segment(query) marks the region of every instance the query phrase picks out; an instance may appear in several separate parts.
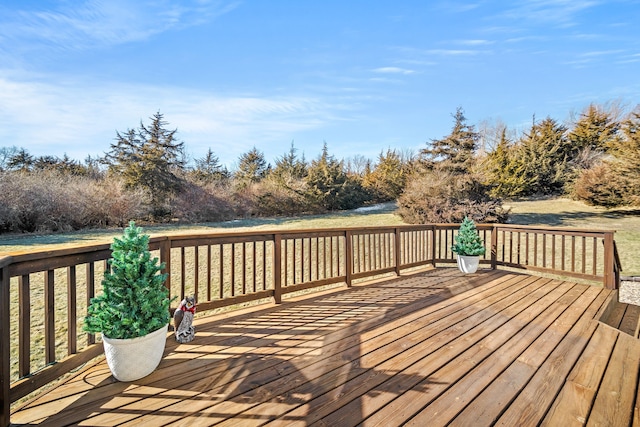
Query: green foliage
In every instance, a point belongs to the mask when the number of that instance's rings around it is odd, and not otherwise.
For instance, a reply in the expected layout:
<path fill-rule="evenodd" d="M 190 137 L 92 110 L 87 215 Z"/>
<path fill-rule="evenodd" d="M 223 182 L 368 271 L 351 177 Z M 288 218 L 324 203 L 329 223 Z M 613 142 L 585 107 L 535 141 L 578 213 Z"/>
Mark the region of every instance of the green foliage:
<path fill-rule="evenodd" d="M 623 124 L 623 136 L 614 147 L 613 152 L 615 159 L 612 163 L 619 175 L 625 178 L 627 184 L 625 190 L 631 203 L 638 204 L 640 196 L 640 112 L 635 110 Z"/>
<path fill-rule="evenodd" d="M 311 163 L 306 180 L 307 188 L 306 195 L 311 204 L 319 206 L 323 209 L 331 211 L 336 210 L 352 209 L 361 206 L 369 197 L 359 181 L 345 173 L 343 162 L 336 161 L 334 157 L 329 155 L 326 143 L 325 142 L 321 155 Z"/>
<path fill-rule="evenodd" d="M 537 194 L 549 195 L 563 193 L 564 185 L 570 173 L 568 164 L 570 160 L 571 146 L 566 136 L 566 127 L 549 117 L 539 122 L 534 122 L 529 132 L 523 136 L 519 142 L 516 159 L 519 164 L 517 169 L 522 175 L 524 182 L 524 186 L 519 196 L 527 196 Z"/>
<path fill-rule="evenodd" d="M 450 248 L 453 252 L 463 256 L 477 256 L 485 254 L 485 247 L 476 229 L 475 223 L 469 218 L 465 217 L 461 224 L 457 235 L 455 238 L 455 244 Z"/>
<path fill-rule="evenodd" d="M 574 156 L 579 152 L 586 149 L 596 151 L 607 151 L 610 146 L 617 140 L 620 127 L 620 123 L 615 120 L 611 113 L 594 104 L 590 104 L 586 110 L 581 114 L 579 119 L 573 129 L 569 132 L 568 136 Z"/>
<path fill-rule="evenodd" d="M 235 173 L 235 178 L 239 186 L 243 188 L 249 185 L 260 181 L 265 178 L 270 169 L 269 165 L 265 159 L 264 154 L 255 147 L 240 156 L 238 168 Z"/>
<path fill-rule="evenodd" d="M 489 192 L 491 196 L 498 198 L 505 197 L 514 197 L 523 193 L 527 187 L 527 180 L 523 172 L 524 166 L 517 158 L 517 151 L 514 147 L 514 143 L 507 138 L 506 133 L 506 128 L 503 127 L 500 138 L 494 150 L 487 155 L 482 163 L 481 168 L 484 174 L 484 182 L 491 188 Z"/>
<path fill-rule="evenodd" d="M 378 161 L 373 170 L 365 174 L 363 180 L 363 186 L 370 191 L 373 196 L 375 202 L 383 202 L 395 200 L 401 195 L 405 188 L 408 172 L 408 166 L 403 163 L 400 155 L 394 150 L 389 150 L 385 153 L 380 153 Z"/>
<path fill-rule="evenodd" d="M 12 170 L 30 171 L 33 166 L 34 162 L 34 157 L 24 148 L 19 148 L 18 150 L 12 153 L 7 162 L 7 169 Z"/>
<path fill-rule="evenodd" d="M 169 308 L 170 303 L 168 290 L 164 285 L 166 274 L 159 273 L 164 267 L 156 257 L 152 258 L 148 248 L 149 236 L 142 233 L 142 229 L 137 227 L 132 220 L 121 238 L 115 238 L 111 246 L 112 256 L 109 261 L 110 271 L 106 272 L 103 281 L 103 294 L 92 299 L 88 311 L 83 327 L 85 331 L 93 333 L 100 332 L 108 338 L 125 339 L 143 336 L 168 324 L 170 319 Z"/>
<path fill-rule="evenodd" d="M 290 187 L 303 180 L 307 175 L 307 165 L 304 158 L 299 158 L 296 153 L 297 150 L 292 142 L 289 152 L 280 157 L 275 160 L 275 168 L 269 172 L 269 178 L 278 184 L 286 188 Z"/>
<path fill-rule="evenodd" d="M 616 192 L 615 188 L 605 189 L 607 183 L 597 183 L 598 189 L 588 189 L 596 184 L 593 180 L 602 175 L 604 170 L 600 169 L 580 179 L 581 172 L 601 163 L 604 155 L 619 145 L 621 124 L 614 118 L 614 113 L 592 103 L 583 113 L 570 131 L 563 125 L 549 117 L 541 121 L 533 123 L 529 131 L 513 143 L 507 140 L 504 133 L 493 151 L 488 154 L 482 165 L 486 184 L 492 186 L 491 194 L 497 197 L 524 197 L 538 194 L 549 195 L 571 192 L 574 197 L 585 197 L 596 203 L 598 199 L 607 199 L 606 203 L 612 202 Z M 602 197 L 594 194 L 604 189 Z"/>
<path fill-rule="evenodd" d="M 475 130 L 474 126 L 467 124 L 463 109 L 458 107 L 454 116 L 454 125 L 451 133 L 447 136 L 439 140 L 433 140 L 429 147 L 421 151 L 422 161 L 423 166 L 428 170 L 433 170 L 436 166 L 441 170 L 454 174 L 462 174 L 471 172 L 474 164 L 474 157 L 480 135 Z"/>
<path fill-rule="evenodd" d="M 176 140 L 176 130 L 168 130 L 164 127 L 168 124 L 163 119 L 163 115 L 158 112 L 151 117 L 151 124 L 147 127 L 141 122 L 139 129 L 130 129 L 123 134 L 117 132 L 116 142 L 111 144 L 111 148 L 104 159 L 111 172 L 121 177 L 129 188 L 142 188 L 150 194 L 152 205 L 156 216 L 163 216 L 166 199 L 180 188 L 180 179 L 177 174 L 184 170 L 184 144 Z"/>
<path fill-rule="evenodd" d="M 628 205 L 640 205 L 640 113 L 634 111 L 621 127 L 622 135 L 609 143 L 609 152 L 611 156 L 599 164 L 582 172 L 576 181 L 572 189 L 572 197 L 590 204 L 610 208 Z"/>
<path fill-rule="evenodd" d="M 225 166 L 220 163 L 219 159 L 210 148 L 209 149 L 205 156 L 201 158 L 195 159 L 195 164 L 196 166 L 192 172 L 193 178 L 206 184 L 226 182 L 230 177 L 230 173 Z"/>
<path fill-rule="evenodd" d="M 403 220 L 409 223 L 422 223 L 459 222 L 468 216 L 484 222 L 500 222 L 506 219 L 507 213 L 501 208 L 501 202 L 489 194 L 490 187 L 483 184 L 483 177 L 474 172 L 475 166 L 475 151 L 479 136 L 472 126 L 467 125 L 461 108 L 457 108 L 454 126 L 450 135 L 431 144 L 431 148 L 423 150 L 421 162 L 423 168 L 410 177 L 404 192 L 398 199 L 399 213 Z"/>

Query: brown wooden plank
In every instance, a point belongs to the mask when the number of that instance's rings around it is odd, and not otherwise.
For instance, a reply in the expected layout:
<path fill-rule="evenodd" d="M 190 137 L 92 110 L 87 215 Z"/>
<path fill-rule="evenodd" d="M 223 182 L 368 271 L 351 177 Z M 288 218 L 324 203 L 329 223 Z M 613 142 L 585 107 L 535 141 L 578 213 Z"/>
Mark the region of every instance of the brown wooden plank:
<path fill-rule="evenodd" d="M 614 328 L 619 329 L 621 323 L 628 305 L 628 304 L 624 303 L 614 302 L 610 310 L 605 317 L 599 320 Z"/>
<path fill-rule="evenodd" d="M 44 321 L 45 349 L 45 363 L 48 364 L 55 361 L 55 309 L 55 270 L 46 270 L 44 278 Z"/>
<path fill-rule="evenodd" d="M 483 425 L 496 424 L 497 417 L 501 416 L 498 425 L 513 426 L 535 425 L 545 414 L 555 395 L 554 391 L 559 389 L 597 326 L 592 318 L 603 303 L 607 293 L 592 286 L 586 290 L 539 338 L 459 415 L 453 420 L 453 425 Z M 503 413 L 506 406 L 508 411 Z"/>
<path fill-rule="evenodd" d="M 12 257 L 0 258 L 0 425 L 5 426 L 10 424 L 10 395 L 9 388 L 11 379 L 10 376 L 10 321 L 11 316 L 10 303 L 11 296 L 10 289 L 10 281 L 9 272 L 7 266 Z"/>
<path fill-rule="evenodd" d="M 527 415 L 520 420 L 535 420 L 542 416 L 578 354 L 582 355 L 571 374 L 592 348 L 585 344 L 590 330 L 612 329 L 590 320 L 610 291 L 502 271 L 486 271 L 467 277 L 452 269 L 438 269 L 415 275 L 294 300 L 264 308 L 256 308 L 196 320 L 196 341 L 182 346 L 169 339 L 161 366 L 147 378 L 129 384 L 115 383 L 102 362 L 13 413 L 15 423 L 58 425 L 209 425 L 220 422 L 235 426 L 264 424 L 277 425 L 402 425 L 426 407 L 448 401 L 454 415 L 470 414 L 472 406 L 497 393 L 498 384 L 504 385 L 502 403 L 473 419 L 475 426 L 500 414 L 518 413 Z M 626 344 L 607 371 L 611 381 L 601 381 L 605 387 L 614 386 L 614 378 L 628 372 L 618 364 L 632 366 L 635 346 Z M 628 422 L 634 409 L 638 360 L 635 375 L 621 387 L 632 390 L 621 404 Z M 372 270 L 386 265 L 383 259 L 364 257 Z M 438 425 L 439 410 L 422 425 Z M 532 401 L 536 401 L 536 413 L 526 413 Z M 471 403 L 460 405 L 454 396 Z M 619 417 L 621 410 L 611 406 Z M 316 252 L 316 261 L 324 256 Z M 465 394 L 452 393 L 456 388 Z"/>
<path fill-rule="evenodd" d="M 593 317 L 606 301 L 608 292 L 600 290 L 599 294 L 575 326 L 556 348 L 551 356 L 539 369 L 523 391 L 509 404 L 506 410 L 497 421 L 495 425 L 504 426 L 527 425 L 536 424 L 544 417 L 564 383 L 569 373 L 589 342 L 599 323 L 593 321 Z"/>
<path fill-rule="evenodd" d="M 398 360 L 407 360 L 407 367 L 391 378 L 383 378 L 383 385 L 372 384 L 372 379 L 366 379 L 362 387 L 353 387 L 349 394 L 353 400 L 347 404 L 327 412 L 322 421 L 330 425 L 348 425 L 355 421 L 353 417 L 360 413 L 364 417 L 372 416 L 366 420 L 369 425 L 398 425 L 422 408 L 422 404 L 412 411 L 411 406 L 423 397 L 430 399 L 429 393 L 439 394 L 452 379 L 432 381 L 433 373 L 444 369 L 459 353 L 468 356 L 452 365 L 451 377 L 462 376 L 489 352 L 491 347 L 501 340 L 506 341 L 508 337 L 499 330 L 509 323 L 512 316 L 522 322 L 521 316 L 526 317 L 535 311 L 535 303 L 546 298 L 556 299 L 565 292 L 546 281 L 533 281 L 523 289 L 525 295 L 515 300 L 504 299 L 501 303 L 506 303 L 502 310 L 489 310 L 493 315 L 483 321 L 478 321 L 476 327 L 451 328 L 442 332 L 444 336 L 444 343 L 432 349 L 429 343 L 423 343 L 413 354 L 404 352 L 397 356 L 403 359 L 394 359 L 376 368 L 395 372 L 399 367 Z M 314 409 L 308 417 L 317 417 L 320 412 Z M 389 390 L 394 392 L 375 392 L 376 389 Z M 516 323 L 511 320 L 511 327 Z M 416 389 L 415 393 L 411 392 L 412 388 Z M 344 389 L 340 393 L 346 393 Z"/>
<path fill-rule="evenodd" d="M 640 427 L 640 387 L 637 387 L 636 394 L 636 396 L 634 408 L 632 422 L 632 427 Z"/>
<path fill-rule="evenodd" d="M 349 364 L 351 357 L 342 350 L 342 353 L 340 353 L 342 347 L 334 347 L 325 341 L 325 344 L 328 348 L 325 353 L 330 356 L 330 359 L 324 359 L 313 364 L 310 369 L 319 369 L 319 373 L 326 371 L 328 364 L 333 360 L 341 365 Z M 220 413 L 224 413 L 228 414 L 229 411 L 239 411 L 243 409 L 231 403 L 223 402 L 216 407 L 218 412 L 213 411 L 210 407 L 202 410 L 190 417 L 184 417 L 179 420 L 180 423 L 185 422 L 191 422 L 195 423 L 204 420 L 203 423 L 213 422 L 210 418 L 206 416 L 209 412 Z M 355 351 L 354 355 L 356 355 L 360 352 L 361 340 L 356 336 L 354 341 L 352 341 L 351 348 L 352 349 L 347 351 Z M 266 393 L 273 393 L 273 384 L 267 386 L 268 381 L 266 377 L 264 377 L 257 383 L 262 384 L 270 390 Z M 275 376 L 272 380 L 281 381 L 281 377 L 287 373 L 287 372 L 279 370 L 280 376 L 276 371 Z M 343 342 L 345 338 L 342 332 L 336 332 Z M 299 375 L 299 372 L 295 371 L 289 373 L 289 377 Z M 285 380 L 285 382 L 292 382 L 291 377 Z M 314 386 L 317 387 L 320 383 L 316 381 Z M 352 340 L 354 339 L 351 335 L 347 340 Z M 264 396 L 256 391 L 252 392 L 262 396 Z M 404 318 L 399 320 L 404 323 L 406 323 Z M 345 345 L 342 343 L 335 343 L 341 346 Z M 313 376 L 306 372 L 309 378 Z M 303 368 L 299 365 L 298 365 L 298 370 Z M 413 321 L 408 327 L 415 323 Z M 270 373 L 272 377 L 275 373 Z M 252 404 L 257 404 L 258 402 Z"/>
<path fill-rule="evenodd" d="M 169 374 L 169 377 L 188 382 L 190 381 L 190 373 L 195 371 L 196 378 L 199 373 L 190 366 L 179 367 L 174 371 L 167 372 L 165 367 L 171 364 L 171 359 L 167 360 L 166 357 L 161 364 L 161 368 L 148 377 L 148 381 L 154 381 L 159 378 L 157 381 L 161 381 L 162 386 L 167 387 L 171 387 L 172 381 L 168 381 L 162 376 Z M 73 422 L 73 419 L 82 419 L 76 418 L 87 414 L 82 408 L 85 407 L 89 408 L 99 406 L 109 399 L 109 394 L 106 389 L 104 392 L 94 394 L 92 397 L 98 399 L 93 401 L 85 399 L 82 401 L 83 406 L 74 408 L 74 413 L 66 415 L 61 418 L 68 422 Z M 280 315 L 278 310 L 274 310 L 274 317 L 280 324 L 287 323 L 289 320 Z M 213 350 L 202 345 L 202 351 L 196 354 L 200 356 L 205 355 Z M 429 278 L 433 283 L 437 283 L 442 280 L 448 280 L 448 276 L 444 275 L 444 277 Z M 212 374 L 210 369 L 204 366 L 204 370 L 200 377 Z M 222 339 L 231 340 L 238 343 L 242 343 L 235 337 L 222 338 Z M 383 321 L 385 316 L 381 316 L 377 321 Z M 260 345 L 257 341 L 254 345 L 260 349 Z M 107 389 L 113 387 L 110 383 L 106 387 Z M 346 307 L 345 310 L 349 311 L 352 307 Z M 305 349 L 305 351 L 313 351 L 313 349 Z M 184 356 L 178 360 L 184 361 Z M 411 292 L 411 289 L 407 289 L 406 292 Z M 231 332 L 240 332 L 238 329 Z M 179 383 L 174 385 L 179 388 Z M 222 350 L 226 347 L 218 347 Z M 118 394 L 120 390 L 116 388 Z M 368 322 L 362 322 L 363 325 Z M 290 329 L 291 325 L 286 327 Z M 218 336 L 213 339 L 219 339 Z M 494 277 L 490 275 L 486 277 Z M 222 371 L 226 371 L 223 367 Z M 203 375 L 205 371 L 207 375 Z"/>
<path fill-rule="evenodd" d="M 12 400 L 14 401 L 23 397 L 35 390 L 46 385 L 68 373 L 72 370 L 98 356 L 103 352 L 102 344 L 94 344 L 81 353 L 58 361 L 53 365 L 45 369 L 37 376 L 27 377 L 23 379 L 19 380 L 12 384 L 11 391 Z"/>
<path fill-rule="evenodd" d="M 594 334 L 561 390 L 543 421 L 542 426 L 580 426 L 584 425 L 589 414 L 597 390 L 599 386 L 607 364 L 616 341 L 619 334 L 612 328 L 599 324 Z"/>
<path fill-rule="evenodd" d="M 568 290 L 568 286 L 557 287 L 555 283 L 548 283 L 537 291 L 529 293 L 520 306 L 512 304 L 494 320 L 495 324 L 482 325 L 491 332 L 464 351 L 444 351 L 442 355 L 434 355 L 416 364 L 411 369 L 423 376 L 423 380 L 411 388 L 399 390 L 399 396 L 385 406 L 378 404 L 379 410 L 366 421 L 372 425 L 392 425 L 402 423 L 410 418 L 470 371 L 481 361 L 486 358 L 510 339 L 512 333 L 516 333 L 534 318 L 544 311 L 547 306 L 558 299 Z"/>
<path fill-rule="evenodd" d="M 640 365 L 640 342 L 625 334 L 620 334 L 613 350 L 612 355 L 597 393 L 592 410 L 587 421 L 587 426 L 599 426 L 606 425 L 621 426 L 630 424 L 635 402 L 635 390 L 638 380 L 638 373 Z"/>
<path fill-rule="evenodd" d="M 635 305 L 631 304 L 627 304 L 627 309 L 626 307 L 625 313 L 620 323 L 619 328 L 621 331 L 631 336 L 635 336 L 640 317 L 640 306 Z"/>
<path fill-rule="evenodd" d="M 424 426 L 427 419 L 435 425 L 444 425 L 448 423 L 474 399 L 505 369 L 519 357 L 520 357 L 527 348 L 543 337 L 545 332 L 554 324 L 568 307 L 576 301 L 585 290 L 585 286 L 570 286 L 559 299 L 550 302 L 542 312 L 531 319 L 522 329 L 515 333 L 505 331 L 509 338 L 504 345 L 498 347 L 485 359 L 412 418 L 406 425 L 411 426 Z M 434 379 L 444 383 L 448 377 L 445 371 L 442 375 L 436 374 Z"/>
<path fill-rule="evenodd" d="M 76 266 L 71 266 L 67 268 L 67 347 L 67 354 L 69 355 L 77 353 L 77 281 Z"/>
<path fill-rule="evenodd" d="M 297 417 L 303 419 L 305 424 L 310 423 L 334 412 L 336 400 L 335 391 L 343 396 L 351 394 L 357 395 L 361 390 L 369 390 L 375 385 L 383 382 L 390 377 L 375 371 L 395 372 L 409 367 L 422 359 L 425 351 L 433 352 L 448 345 L 463 332 L 481 321 L 481 317 L 491 317 L 490 310 L 476 311 L 475 315 L 471 315 L 475 304 L 467 305 L 468 312 L 463 310 L 455 311 L 461 307 L 452 307 L 453 311 L 449 316 L 432 323 L 428 317 L 414 321 L 402 328 L 393 329 L 369 342 L 365 334 L 360 339 L 358 367 L 379 366 L 376 370 L 367 369 L 360 371 L 350 368 L 348 374 L 339 375 L 334 371 L 321 370 L 320 378 L 306 371 L 307 378 L 313 378 L 313 383 L 308 383 L 282 393 L 261 405 L 256 406 L 241 414 L 241 418 L 247 418 L 248 425 L 254 421 L 261 420 L 266 416 L 275 417 L 281 407 L 277 402 L 284 397 L 291 397 L 290 402 L 296 396 L 314 395 L 319 390 L 331 389 L 333 392 L 316 399 L 312 402 L 289 413 L 288 419 Z M 513 301 L 499 293 L 490 297 L 486 297 L 478 302 L 499 310 L 499 305 L 507 306 Z M 325 420 L 331 425 L 343 425 L 345 420 Z M 442 324 L 457 324 L 456 328 L 442 328 Z M 529 292 L 530 288 L 521 288 L 521 297 Z M 336 385 L 336 378 L 342 378 L 341 382 L 349 383 Z M 461 345 L 471 346 L 470 339 L 465 344 L 460 340 Z M 344 360 L 345 356 L 337 355 Z M 514 292 L 513 298 L 518 298 Z M 322 365 L 317 366 L 322 369 Z"/>

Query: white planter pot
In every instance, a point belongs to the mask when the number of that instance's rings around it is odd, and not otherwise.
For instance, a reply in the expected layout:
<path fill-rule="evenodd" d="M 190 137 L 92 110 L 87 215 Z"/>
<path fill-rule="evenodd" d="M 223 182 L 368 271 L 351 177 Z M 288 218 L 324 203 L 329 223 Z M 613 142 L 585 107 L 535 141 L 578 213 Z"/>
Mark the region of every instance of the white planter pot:
<path fill-rule="evenodd" d="M 475 273 L 478 269 L 480 258 L 479 256 L 466 256 L 458 255 L 457 260 L 458 266 L 460 271 L 464 273 Z"/>
<path fill-rule="evenodd" d="M 142 337 L 127 339 L 112 339 L 102 336 L 107 363 L 113 375 L 117 380 L 125 382 L 133 381 L 144 377 L 153 372 L 160 362 L 164 351 L 168 326 L 167 325 Z"/>

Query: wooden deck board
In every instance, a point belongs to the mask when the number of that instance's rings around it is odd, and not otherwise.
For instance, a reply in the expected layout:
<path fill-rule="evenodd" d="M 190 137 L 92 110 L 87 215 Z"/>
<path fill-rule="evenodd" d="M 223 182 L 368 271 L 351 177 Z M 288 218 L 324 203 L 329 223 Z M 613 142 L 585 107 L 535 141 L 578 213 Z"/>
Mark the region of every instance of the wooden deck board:
<path fill-rule="evenodd" d="M 505 271 L 485 270 L 473 275 L 463 275 L 452 269 L 438 269 L 377 283 L 230 314 L 199 318 L 195 342 L 179 345 L 170 338 L 160 367 L 148 377 L 128 384 L 114 381 L 103 361 L 88 367 L 70 380 L 14 410 L 11 422 L 24 425 L 144 425 L 317 426 L 470 425 L 572 425 L 612 420 L 629 423 L 638 417 L 637 389 L 640 341 L 594 320 L 612 292 L 605 289 Z M 630 322 L 619 310 L 614 314 L 619 328 Z"/>

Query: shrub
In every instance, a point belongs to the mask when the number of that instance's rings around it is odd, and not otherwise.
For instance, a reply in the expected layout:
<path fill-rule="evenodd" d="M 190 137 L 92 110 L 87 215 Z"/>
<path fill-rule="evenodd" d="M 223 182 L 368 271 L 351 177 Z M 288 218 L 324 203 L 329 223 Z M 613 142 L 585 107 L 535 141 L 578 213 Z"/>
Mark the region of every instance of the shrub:
<path fill-rule="evenodd" d="M 268 179 L 260 183 L 259 187 L 254 194 L 254 201 L 256 205 L 256 211 L 259 216 L 289 216 L 303 214 L 313 211 L 313 207 L 301 192 L 297 192 L 293 188 L 287 187 Z"/>
<path fill-rule="evenodd" d="M 609 164 L 604 163 L 589 169 L 584 170 L 575 181 L 571 190 L 571 197 L 575 199 L 580 200 L 590 205 L 611 208 L 628 204 L 629 200 L 626 196 L 625 190 L 628 186 L 621 182 L 622 178 L 616 172 L 612 170 Z"/>
<path fill-rule="evenodd" d="M 107 180 L 61 174 L 55 171 L 37 171 L 35 172 L 5 172 L 0 175 L 0 232 L 41 232 L 64 231 L 95 227 L 124 226 L 130 219 L 144 217 L 147 213 L 147 197 L 142 190 L 126 190 L 121 181 L 116 179 Z"/>
<path fill-rule="evenodd" d="M 191 182 L 184 182 L 181 191 L 172 198 L 170 202 L 170 209 L 174 217 L 183 222 L 215 222 L 229 220 L 237 216 L 230 199 L 226 186 L 213 183 L 202 185 L 198 185 Z"/>
<path fill-rule="evenodd" d="M 427 174 L 410 179 L 406 190 L 398 200 L 399 214 L 405 222 L 414 224 L 429 223 L 461 223 L 466 216 L 478 222 L 492 223 L 497 222 L 505 222 L 508 217 L 508 212 L 503 209 L 500 200 L 492 199 L 488 194 L 488 188 L 481 183 L 479 177 L 470 174 L 462 175 L 454 175 L 443 173 L 427 173 Z"/>

